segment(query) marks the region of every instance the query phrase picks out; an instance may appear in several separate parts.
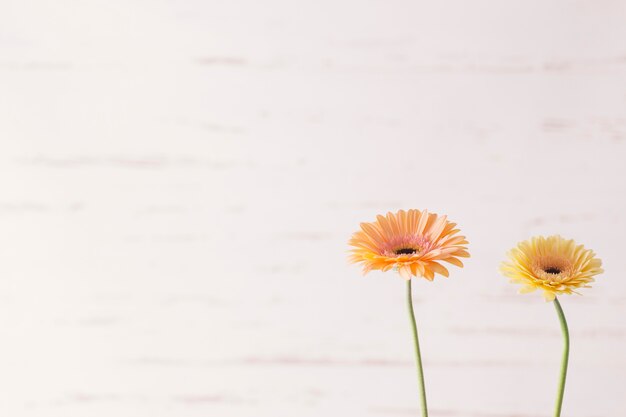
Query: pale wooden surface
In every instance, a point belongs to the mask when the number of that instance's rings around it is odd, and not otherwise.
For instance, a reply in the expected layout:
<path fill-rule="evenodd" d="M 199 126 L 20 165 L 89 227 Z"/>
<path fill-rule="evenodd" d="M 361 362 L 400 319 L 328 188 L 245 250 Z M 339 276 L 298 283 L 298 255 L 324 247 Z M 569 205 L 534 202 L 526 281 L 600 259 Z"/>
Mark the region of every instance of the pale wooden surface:
<path fill-rule="evenodd" d="M 468 237 L 473 258 L 448 280 L 416 283 L 416 308 L 422 339 L 432 417 L 547 417 L 551 413 L 560 351 L 558 324 L 552 307 L 537 296 L 520 296 L 495 270 L 505 251 L 517 241 L 535 234 L 561 233 L 592 246 L 605 261 L 606 273 L 585 296 L 563 299 L 574 340 L 564 415 L 568 417 L 616 417 L 626 414 L 626 262 L 624 255 L 626 166 L 626 2 L 622 1 L 247 1 L 8 1 L 0 3 L 0 414 L 12 417 L 249 417 L 363 417 L 417 415 L 419 409 L 402 280 L 391 275 L 373 274 L 365 278 L 345 261 L 346 241 L 358 224 L 388 210 L 415 207 L 448 213 Z"/>

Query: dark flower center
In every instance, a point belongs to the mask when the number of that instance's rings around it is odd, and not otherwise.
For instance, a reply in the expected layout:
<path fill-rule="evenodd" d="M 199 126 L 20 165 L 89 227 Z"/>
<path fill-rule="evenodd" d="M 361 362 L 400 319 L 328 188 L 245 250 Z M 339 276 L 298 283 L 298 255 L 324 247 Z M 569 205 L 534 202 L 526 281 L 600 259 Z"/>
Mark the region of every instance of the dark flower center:
<path fill-rule="evenodd" d="M 418 251 L 416 249 L 412 248 L 399 248 L 401 249 L 397 249 L 393 252 L 397 255 L 410 254 L 414 254 Z"/>
<path fill-rule="evenodd" d="M 559 268 L 555 267 L 547 267 L 549 268 L 545 268 L 544 271 L 549 274 L 557 274 L 561 273 L 561 270 Z"/>

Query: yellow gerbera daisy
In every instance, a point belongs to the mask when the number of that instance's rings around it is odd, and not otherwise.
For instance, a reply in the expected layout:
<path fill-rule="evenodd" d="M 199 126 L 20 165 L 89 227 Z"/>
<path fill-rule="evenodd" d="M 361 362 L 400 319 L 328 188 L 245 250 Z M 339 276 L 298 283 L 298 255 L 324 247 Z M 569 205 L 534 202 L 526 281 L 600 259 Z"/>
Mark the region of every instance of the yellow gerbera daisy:
<path fill-rule="evenodd" d="M 374 269 L 386 271 L 395 267 L 403 278 L 408 280 L 413 276 L 420 276 L 432 281 L 435 273 L 448 277 L 449 272 L 439 261 L 447 262 L 463 268 L 463 263 L 457 258 L 462 257 L 470 257 L 464 245 L 468 244 L 464 236 L 455 235 L 460 231 L 455 228 L 456 224 L 446 221 L 448 217 L 413 209 L 407 211 L 401 210 L 394 214 L 390 212 L 385 216 L 378 215 L 376 221 L 371 223 L 360 223 L 361 230 L 353 234 L 348 244 L 354 247 L 350 260 L 355 263 L 362 263 L 364 274 Z"/>
<path fill-rule="evenodd" d="M 556 295 L 576 293 L 575 289 L 590 287 L 589 283 L 594 281 L 594 276 L 603 272 L 600 259 L 596 258 L 592 250 L 585 249 L 583 245 L 578 245 L 572 240 L 566 240 L 559 235 L 547 237 L 534 237 L 530 240 L 519 243 L 517 247 L 511 250 L 508 255 L 510 261 L 502 263 L 500 269 L 502 274 L 510 279 L 512 283 L 523 284 L 520 293 L 532 292 L 538 289 L 542 289 L 546 301 L 551 301 L 555 299 Z"/>

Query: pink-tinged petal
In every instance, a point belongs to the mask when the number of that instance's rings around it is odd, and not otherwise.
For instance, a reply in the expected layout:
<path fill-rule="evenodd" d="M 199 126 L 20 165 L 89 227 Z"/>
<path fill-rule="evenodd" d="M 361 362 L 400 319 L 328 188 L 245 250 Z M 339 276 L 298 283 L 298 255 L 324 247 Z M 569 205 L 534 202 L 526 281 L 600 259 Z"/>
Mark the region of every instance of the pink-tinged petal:
<path fill-rule="evenodd" d="M 399 236 L 403 234 L 400 229 L 397 216 L 390 212 L 388 212 L 386 217 L 389 225 L 391 229 L 394 236 Z"/>
<path fill-rule="evenodd" d="M 425 268 L 424 277 L 425 278 L 430 281 L 433 281 L 434 277 L 434 275 L 433 271 L 427 268 Z"/>
<path fill-rule="evenodd" d="M 453 257 L 449 257 L 447 258 L 441 259 L 441 261 L 446 262 L 447 262 L 458 267 L 463 268 L 464 266 L 464 264 L 458 259 Z"/>
<path fill-rule="evenodd" d="M 378 224 L 384 232 L 386 238 L 388 238 L 394 236 L 394 235 L 393 231 L 388 223 L 387 219 L 383 216 L 381 215 L 377 215 Z"/>
<path fill-rule="evenodd" d="M 366 234 L 373 240 L 379 244 L 379 245 L 385 242 L 385 238 L 383 236 L 380 231 L 380 229 L 369 223 L 361 223 L 360 227 L 361 227 Z"/>
<path fill-rule="evenodd" d="M 412 276 L 411 274 L 411 270 L 410 266 L 406 265 L 403 265 L 398 267 L 398 271 L 401 277 L 407 280 L 410 280 Z"/>
<path fill-rule="evenodd" d="M 419 219 L 416 234 L 419 235 L 423 235 L 427 224 L 429 215 L 427 210 L 424 210 L 421 214 L 420 218 Z"/>
<path fill-rule="evenodd" d="M 430 262 L 429 266 L 434 272 L 446 277 L 449 277 L 449 271 L 445 267 L 440 264 L 436 262 Z"/>
<path fill-rule="evenodd" d="M 434 223 L 430 232 L 430 237 L 431 241 L 436 241 L 440 236 L 444 229 L 446 224 L 446 220 L 447 216 L 444 215 L 437 218 Z"/>

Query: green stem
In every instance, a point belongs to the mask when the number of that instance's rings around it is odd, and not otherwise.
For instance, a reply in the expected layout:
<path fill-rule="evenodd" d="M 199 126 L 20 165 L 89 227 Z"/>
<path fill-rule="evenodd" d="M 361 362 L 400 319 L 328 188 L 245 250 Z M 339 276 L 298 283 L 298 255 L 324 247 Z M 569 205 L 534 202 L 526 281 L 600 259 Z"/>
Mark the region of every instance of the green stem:
<path fill-rule="evenodd" d="M 562 358 L 562 363 L 560 373 L 557 395 L 554 417 L 560 417 L 564 393 L 569 357 L 569 350 L 570 342 L 568 326 L 562 309 L 558 299 L 555 298 L 553 303 L 556 309 L 564 339 L 564 346 Z"/>
<path fill-rule="evenodd" d="M 421 405 L 421 413 L 422 417 L 428 417 L 427 405 L 423 369 L 420 348 L 417 329 L 412 299 L 412 294 L 411 281 L 410 278 L 407 282 L 407 304 L 412 328 L 415 352 L 417 369 L 419 387 L 420 391 Z"/>

